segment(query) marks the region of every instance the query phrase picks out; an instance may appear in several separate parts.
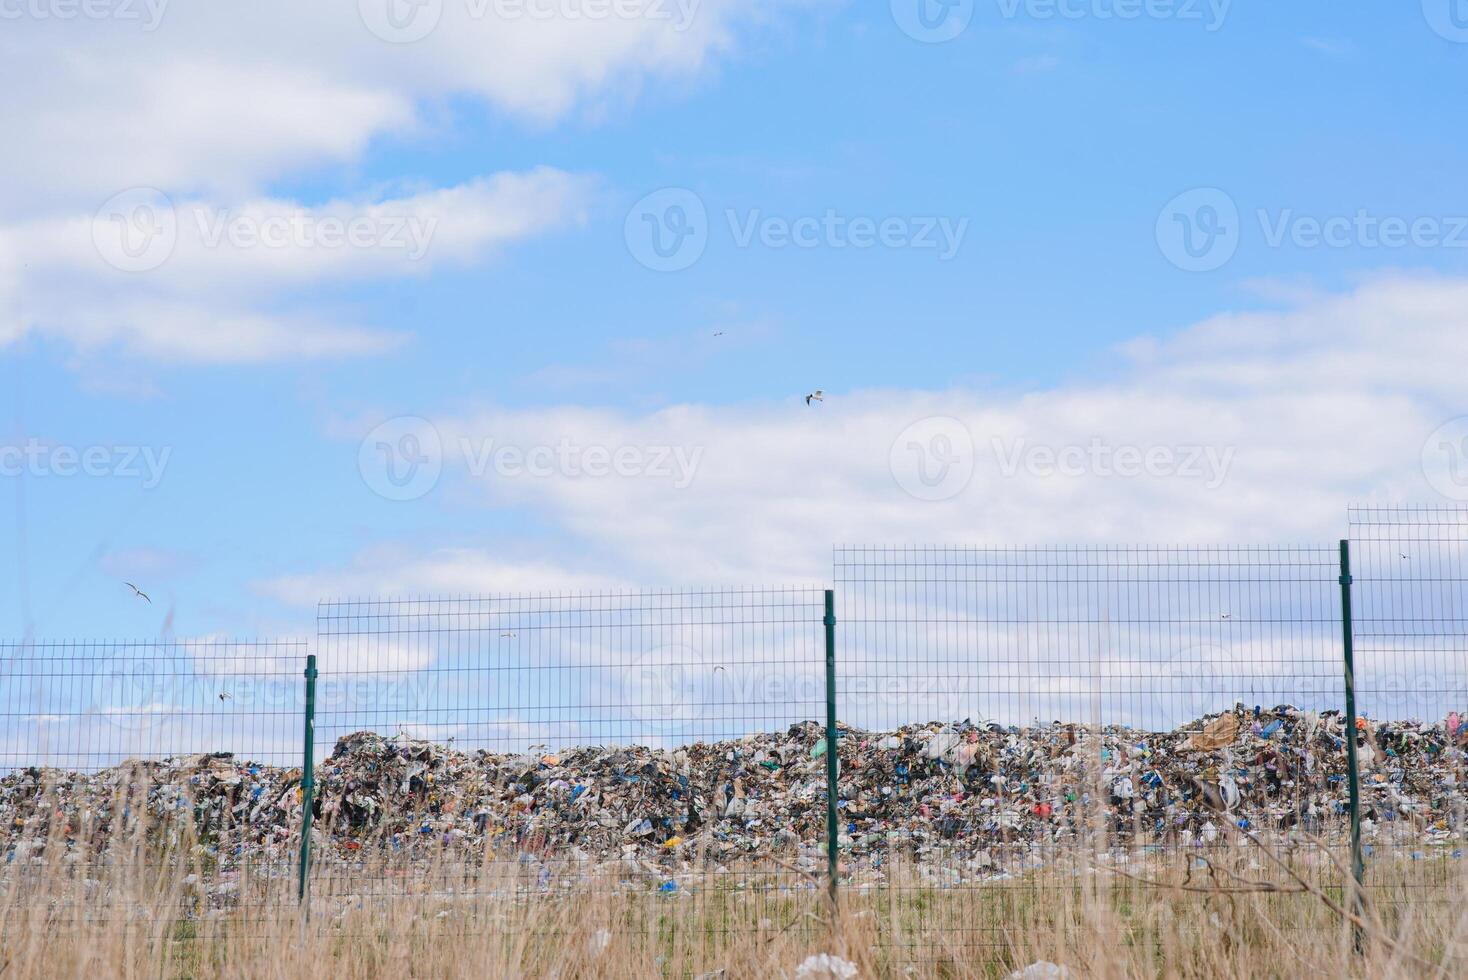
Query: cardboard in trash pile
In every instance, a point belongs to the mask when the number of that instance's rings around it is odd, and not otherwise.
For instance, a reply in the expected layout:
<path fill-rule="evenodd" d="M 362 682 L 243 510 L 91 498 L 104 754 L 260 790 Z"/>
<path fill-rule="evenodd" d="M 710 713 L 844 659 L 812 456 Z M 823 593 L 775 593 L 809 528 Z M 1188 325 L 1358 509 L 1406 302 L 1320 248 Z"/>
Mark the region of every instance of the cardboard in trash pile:
<path fill-rule="evenodd" d="M 1341 841 L 1347 832 L 1346 731 L 1339 712 L 1241 705 L 1169 733 L 1053 722 L 1021 728 L 973 722 L 913 724 L 891 732 L 838 730 L 840 839 L 847 872 L 877 878 L 899 857 L 950 881 L 980 880 L 1033 866 L 1103 828 L 1112 847 L 1170 851 L 1238 841 L 1237 829 L 1266 837 Z M 777 858 L 784 866 L 821 874 L 826 864 L 826 741 L 821 725 L 807 721 L 782 732 L 663 749 L 608 745 L 506 753 L 462 751 L 414 738 L 362 732 L 344 736 L 318 768 L 313 854 L 320 873 L 345 875 L 384 855 L 412 860 L 433 855 L 504 856 L 542 868 L 610 869 L 627 880 L 674 894 L 694 883 L 694 872 Z M 265 767 L 218 754 L 132 764 L 89 774 L 23 768 L 0 778 L 0 816 L 7 862 L 42 862 L 49 833 L 68 851 L 96 853 L 116 828 L 124 789 L 143 801 L 154 840 L 176 842 L 191 819 L 201 847 L 226 876 L 248 860 L 289 859 L 300 828 L 300 770 Z M 1356 733 L 1361 761 L 1364 832 L 1369 843 L 1411 844 L 1413 855 L 1459 857 L 1464 797 L 1460 775 L 1468 729 L 1452 717 L 1433 724 L 1363 720 Z"/>

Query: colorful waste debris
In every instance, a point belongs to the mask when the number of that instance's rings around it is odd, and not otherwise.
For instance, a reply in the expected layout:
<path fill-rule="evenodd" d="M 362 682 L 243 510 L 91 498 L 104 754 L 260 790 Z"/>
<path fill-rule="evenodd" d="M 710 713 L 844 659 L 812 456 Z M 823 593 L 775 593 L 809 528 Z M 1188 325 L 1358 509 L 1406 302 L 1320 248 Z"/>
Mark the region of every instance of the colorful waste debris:
<path fill-rule="evenodd" d="M 1046 853 L 1104 828 L 1115 846 L 1163 851 L 1238 842 L 1241 830 L 1264 837 L 1340 841 L 1347 830 L 1346 731 L 1340 713 L 1240 705 L 1168 733 L 1056 723 L 1016 727 L 976 722 L 913 724 L 888 733 L 842 727 L 838 744 L 840 837 L 845 872 L 877 876 L 898 855 L 977 877 L 1043 861 Z M 810 721 L 781 732 L 664 748 L 633 746 L 557 746 L 554 752 L 465 751 L 414 738 L 361 731 L 342 738 L 317 770 L 313 861 L 321 874 L 344 874 L 381 855 L 498 855 L 547 866 L 566 860 L 580 868 L 609 866 L 672 893 L 684 873 L 770 858 L 817 875 L 825 867 L 826 796 L 823 728 Z M 152 839 L 176 843 L 188 833 L 221 873 L 261 859 L 290 860 L 300 825 L 300 770 L 263 766 L 219 754 L 138 763 L 87 774 L 31 767 L 0 776 L 0 842 L 7 862 L 42 858 L 48 846 L 83 852 L 104 849 L 121 816 L 147 815 Z M 1468 730 L 1455 715 L 1431 724 L 1368 720 L 1356 732 L 1361 760 L 1364 836 L 1372 846 L 1407 845 L 1421 855 L 1457 856 L 1464 829 L 1463 767 Z"/>

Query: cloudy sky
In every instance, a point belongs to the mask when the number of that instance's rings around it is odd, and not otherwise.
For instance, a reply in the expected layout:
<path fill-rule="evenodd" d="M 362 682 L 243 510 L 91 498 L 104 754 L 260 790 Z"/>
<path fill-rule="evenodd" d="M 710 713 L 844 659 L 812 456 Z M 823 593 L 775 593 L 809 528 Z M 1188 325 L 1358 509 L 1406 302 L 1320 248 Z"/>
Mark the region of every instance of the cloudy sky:
<path fill-rule="evenodd" d="M 1348 502 L 1468 500 L 1468 143 L 1464 139 L 1468 30 L 1449 0 L 1386 3 L 1073 0 L 880 0 L 375 0 L 225 5 L 142 0 L 0 3 L 7 151 L 0 159 L 0 551 L 0 632 L 9 637 L 314 636 L 318 600 L 347 596 L 826 583 L 834 543 L 1331 542 L 1343 535 Z"/>

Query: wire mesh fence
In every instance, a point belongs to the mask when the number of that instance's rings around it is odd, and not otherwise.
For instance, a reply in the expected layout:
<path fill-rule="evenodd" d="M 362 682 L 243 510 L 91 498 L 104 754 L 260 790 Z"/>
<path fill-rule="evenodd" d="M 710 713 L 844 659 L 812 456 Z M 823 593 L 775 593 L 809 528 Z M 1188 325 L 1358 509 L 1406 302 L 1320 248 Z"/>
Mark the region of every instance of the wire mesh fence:
<path fill-rule="evenodd" d="M 289 877 L 298 833 L 302 706 L 299 681 L 306 644 L 292 641 L 158 641 L 129 642 L 63 641 L 0 644 L 0 736 L 4 743 L 0 779 L 0 845 L 5 893 L 11 903 L 38 915 L 37 927 L 123 915 L 156 914 L 164 921 L 177 916 L 258 907 L 275 898 Z"/>
<path fill-rule="evenodd" d="M 884 941 L 898 945 L 936 928 L 958 948 L 1001 947 L 1065 892 L 1099 876 L 1124 887 L 1145 880 L 1209 877 L 1223 884 L 1279 877 L 1254 842 L 1264 840 L 1304 874 L 1339 885 L 1340 876 L 1328 849 L 1344 832 L 1341 624 L 1337 553 L 1330 548 L 1068 547 L 1010 549 L 842 547 L 836 550 L 833 575 L 838 604 L 838 716 L 847 726 L 840 784 L 848 888 L 883 892 L 894 909 Z M 907 953 L 922 960 L 935 952 L 915 942 Z"/>
<path fill-rule="evenodd" d="M 835 806 L 840 899 L 866 910 L 895 967 L 987 954 L 1008 945 L 1018 929 L 1073 929 L 1077 895 L 1099 886 L 1139 898 L 1179 885 L 1263 892 L 1276 903 L 1307 890 L 1346 895 L 1353 811 L 1347 760 L 1356 746 L 1369 893 L 1443 902 L 1462 854 L 1468 603 L 1463 566 L 1468 509 L 1353 508 L 1350 518 L 1354 622 L 1343 621 L 1342 547 L 836 548 L 832 592 L 811 588 L 326 601 L 318 609 L 314 709 L 303 698 L 307 644 L 291 641 L 48 642 L 0 645 L 0 877 L 10 898 L 40 895 L 43 926 L 141 910 L 163 922 L 297 901 L 305 737 L 316 758 L 308 911 L 331 920 L 386 905 L 461 916 L 468 930 L 566 894 L 597 897 L 598 933 L 637 933 L 679 951 L 667 972 L 692 972 L 734 937 L 759 939 L 819 929 L 828 908 L 828 807 Z M 1346 722 L 1345 639 L 1354 641 L 1357 727 Z M 157 874 L 112 875 L 122 855 Z M 1281 906 L 1277 923 L 1319 921 Z M 827 595 L 833 595 L 836 626 L 827 646 Z"/>
<path fill-rule="evenodd" d="M 720 930 L 807 928 L 806 898 L 823 893 L 826 779 L 817 748 L 824 744 L 825 696 L 824 591 L 817 588 L 673 593 L 546 595 L 326 602 L 319 607 L 320 703 L 316 714 L 318 843 L 313 846 L 312 905 L 328 912 L 363 902 L 416 896 L 456 902 L 594 889 L 617 895 L 606 929 L 657 929 L 668 904 L 696 907 L 712 942 Z"/>
<path fill-rule="evenodd" d="M 1465 714 L 1468 710 L 1468 578 L 1468 507 L 1357 507 L 1350 510 L 1354 587 L 1355 679 L 1360 716 L 1358 737 L 1362 779 L 1361 823 L 1369 885 L 1385 877 L 1398 878 L 1394 865 L 1412 865 L 1411 879 L 1421 885 L 1441 885 L 1460 877 L 1465 809 L 1464 781 Z M 1431 896 L 1418 889 L 1412 900 L 1428 900 Z"/>

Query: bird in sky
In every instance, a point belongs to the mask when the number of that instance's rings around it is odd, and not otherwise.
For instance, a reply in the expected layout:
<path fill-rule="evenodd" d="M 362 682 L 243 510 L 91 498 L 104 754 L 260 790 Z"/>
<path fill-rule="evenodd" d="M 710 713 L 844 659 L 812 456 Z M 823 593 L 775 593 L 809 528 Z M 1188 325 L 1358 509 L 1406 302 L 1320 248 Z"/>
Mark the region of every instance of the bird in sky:
<path fill-rule="evenodd" d="M 715 331 L 713 335 L 715 337 L 719 337 L 724 336 L 725 331 Z"/>
<path fill-rule="evenodd" d="M 151 600 L 148 595 L 142 592 L 137 586 L 130 582 L 123 583 L 130 588 L 135 596 L 141 598 L 151 604 Z"/>
<path fill-rule="evenodd" d="M 217 696 L 221 702 L 231 699 L 232 695 L 227 692 L 222 692 Z"/>
<path fill-rule="evenodd" d="M 514 632 L 503 632 L 499 634 L 500 638 L 514 638 L 518 635 Z"/>
<path fill-rule="evenodd" d="M 1232 613 L 1221 613 L 1221 619 L 1228 620 L 1232 618 Z"/>
<path fill-rule="evenodd" d="M 815 391 L 806 395 L 805 400 L 808 406 L 817 401 L 823 401 L 824 393 L 822 389 L 816 389 Z"/>
<path fill-rule="evenodd" d="M 1409 560 L 1410 556 L 1406 554 L 1402 553 L 1401 555 L 1400 553 L 1400 558 L 1404 560 Z"/>

